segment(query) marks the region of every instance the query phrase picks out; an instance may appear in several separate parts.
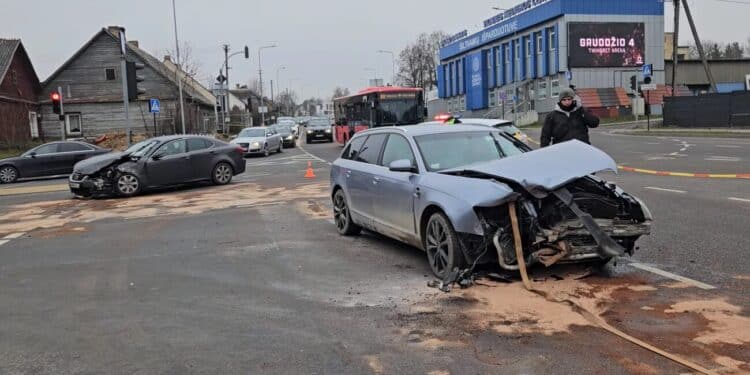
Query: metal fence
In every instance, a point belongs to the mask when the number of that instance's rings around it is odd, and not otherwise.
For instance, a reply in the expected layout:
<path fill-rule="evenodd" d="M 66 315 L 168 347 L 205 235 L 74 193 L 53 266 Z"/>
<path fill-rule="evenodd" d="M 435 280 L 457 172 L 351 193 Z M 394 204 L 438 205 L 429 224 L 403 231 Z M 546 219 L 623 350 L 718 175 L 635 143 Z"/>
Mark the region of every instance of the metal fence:
<path fill-rule="evenodd" d="M 750 127 L 750 92 L 744 91 L 722 94 L 709 94 L 697 96 L 664 97 L 664 107 L 663 114 L 665 126 L 692 128 L 745 127 Z"/>

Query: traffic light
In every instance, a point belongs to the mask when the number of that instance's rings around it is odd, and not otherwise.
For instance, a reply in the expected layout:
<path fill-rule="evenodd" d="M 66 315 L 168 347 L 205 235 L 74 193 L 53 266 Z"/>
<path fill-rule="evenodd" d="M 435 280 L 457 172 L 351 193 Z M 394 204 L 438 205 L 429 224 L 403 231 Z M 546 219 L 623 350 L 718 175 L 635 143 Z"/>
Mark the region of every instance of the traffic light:
<path fill-rule="evenodd" d="M 634 75 L 630 77 L 630 88 L 635 92 L 637 88 L 637 77 Z"/>
<path fill-rule="evenodd" d="M 54 91 L 50 93 L 50 97 L 52 104 L 54 113 L 59 115 L 60 120 L 64 120 L 64 115 L 62 107 L 62 96 L 59 91 Z"/>
<path fill-rule="evenodd" d="M 133 100 L 138 99 L 139 96 L 144 94 L 147 92 L 145 90 L 139 87 L 139 83 L 143 81 L 143 77 L 138 75 L 138 71 L 144 69 L 145 66 L 142 64 L 134 62 L 126 62 L 126 74 L 127 78 L 128 98 L 129 100 Z"/>

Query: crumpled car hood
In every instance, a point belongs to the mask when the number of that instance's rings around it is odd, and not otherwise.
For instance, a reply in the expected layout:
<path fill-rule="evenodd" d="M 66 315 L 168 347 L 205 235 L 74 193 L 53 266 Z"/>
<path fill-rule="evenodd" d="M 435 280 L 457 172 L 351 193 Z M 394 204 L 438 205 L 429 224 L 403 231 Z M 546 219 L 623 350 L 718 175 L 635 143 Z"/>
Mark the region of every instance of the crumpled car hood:
<path fill-rule="evenodd" d="M 611 157 L 602 151 L 590 145 L 576 140 L 573 140 L 502 159 L 479 163 L 441 171 L 445 174 L 481 174 L 518 183 L 534 196 L 540 198 L 557 189 L 573 181 L 591 174 L 607 170 L 617 173 L 617 165 Z"/>
<path fill-rule="evenodd" d="M 115 152 L 95 156 L 81 161 L 75 164 L 74 171 L 84 174 L 92 174 L 114 163 L 114 162 L 128 158 L 128 154 L 123 152 Z"/>
<path fill-rule="evenodd" d="M 511 187 L 503 183 L 487 179 L 479 179 L 448 175 L 439 173 L 427 173 L 420 176 L 419 184 L 425 187 L 433 189 L 449 195 L 455 198 L 462 200 L 472 207 L 491 207 L 500 205 L 509 201 L 517 200 L 519 194 L 513 191 Z"/>

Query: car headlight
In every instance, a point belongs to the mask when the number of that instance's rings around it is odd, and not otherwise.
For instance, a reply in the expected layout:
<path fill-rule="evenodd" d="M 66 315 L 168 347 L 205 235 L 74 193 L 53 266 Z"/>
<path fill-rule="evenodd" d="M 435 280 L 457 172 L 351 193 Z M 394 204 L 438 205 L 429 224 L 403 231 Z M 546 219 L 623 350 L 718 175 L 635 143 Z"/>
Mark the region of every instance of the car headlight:
<path fill-rule="evenodd" d="M 331 133 L 331 129 L 326 129 L 325 132 L 327 133 Z"/>
<path fill-rule="evenodd" d="M 253 147 L 260 147 L 260 143 L 259 142 L 255 142 L 251 145 L 253 145 Z"/>
<path fill-rule="evenodd" d="M 307 134 L 311 134 L 314 132 L 312 130 L 308 130 L 307 133 Z"/>
<path fill-rule="evenodd" d="M 290 135 L 288 136 L 284 139 L 291 140 L 293 139 L 293 135 Z"/>

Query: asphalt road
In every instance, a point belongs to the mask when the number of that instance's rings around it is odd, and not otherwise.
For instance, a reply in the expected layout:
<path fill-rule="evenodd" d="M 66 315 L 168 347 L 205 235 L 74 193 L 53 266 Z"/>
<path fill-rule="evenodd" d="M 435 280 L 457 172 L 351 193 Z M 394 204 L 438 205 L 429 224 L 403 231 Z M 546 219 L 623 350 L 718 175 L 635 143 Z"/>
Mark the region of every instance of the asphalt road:
<path fill-rule="evenodd" d="M 684 373 L 690 370 L 602 331 L 566 305 L 547 301 L 523 290 L 518 282 L 507 284 L 483 280 L 480 285 L 446 294 L 426 286 L 431 279 L 423 252 L 369 232 L 355 237 L 337 236 L 331 220 L 327 165 L 336 158 L 342 147 L 324 143 L 304 146 L 265 158 L 249 158 L 247 172 L 225 188 L 202 185 L 166 190 L 130 199 L 73 200 L 67 191 L 36 192 L 66 183 L 58 179 L 27 182 L 0 189 L 0 373 L 72 374 L 77 373 L 199 374 L 204 373 L 417 374 L 522 373 Z M 536 287 L 585 307 L 618 328 L 714 370 L 749 372 L 750 354 L 746 353 L 750 278 L 746 259 L 749 203 L 728 198 L 750 198 L 749 181 L 662 177 L 623 172 L 611 179 L 645 200 L 657 218 L 653 234 L 642 240 L 634 261 L 692 279 L 685 283 L 634 267 L 626 259 L 586 279 L 575 280 L 587 271 L 576 267 L 533 271 Z M 629 150 L 648 150 L 644 140 L 601 134 L 593 142 L 616 156 Z M 303 178 L 309 162 L 317 178 Z M 692 280 L 708 284 L 717 289 L 700 290 Z M 617 138 L 611 151 L 604 145 L 608 137 Z M 622 162 L 638 162 L 639 153 Z"/>

